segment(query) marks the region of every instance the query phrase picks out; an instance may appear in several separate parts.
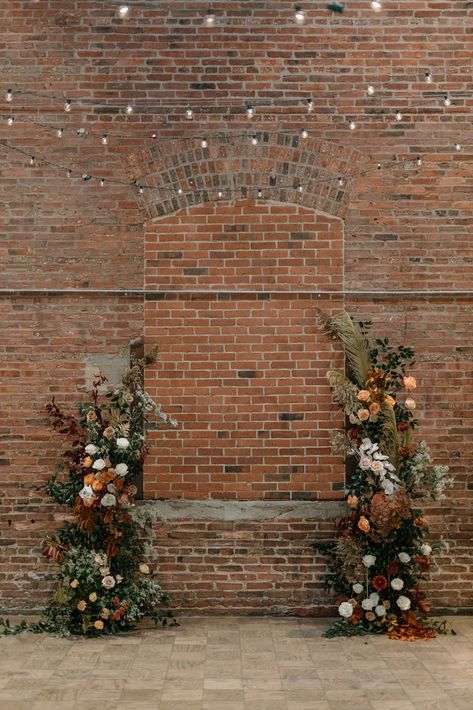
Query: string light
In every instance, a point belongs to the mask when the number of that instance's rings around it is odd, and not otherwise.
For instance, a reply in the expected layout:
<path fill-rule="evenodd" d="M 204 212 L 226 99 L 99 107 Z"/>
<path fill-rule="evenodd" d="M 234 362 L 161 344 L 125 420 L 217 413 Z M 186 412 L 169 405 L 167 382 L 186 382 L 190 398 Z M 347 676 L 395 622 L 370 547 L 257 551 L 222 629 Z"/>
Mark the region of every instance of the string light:
<path fill-rule="evenodd" d="M 342 187 L 344 183 L 343 184 L 343 180 L 341 176 L 339 176 L 337 180 L 339 188 L 340 187 Z"/>
<path fill-rule="evenodd" d="M 103 134 L 102 137 L 102 143 L 105 147 L 108 143 L 108 136 L 107 134 Z"/>
<path fill-rule="evenodd" d="M 100 180 L 100 186 L 103 187 L 104 187 L 105 181 L 104 177 L 103 179 L 102 177 Z"/>
<path fill-rule="evenodd" d="M 130 104 L 128 104 L 126 108 L 126 113 L 127 115 L 131 115 L 133 113 L 134 109 L 132 105 Z"/>
<path fill-rule="evenodd" d="M 382 165 L 383 164 L 379 163 L 377 165 L 377 170 L 381 170 L 382 169 Z"/>
<path fill-rule="evenodd" d="M 395 115 L 395 119 L 398 123 L 399 122 L 402 120 L 402 113 L 399 111 L 397 111 Z"/>
<path fill-rule="evenodd" d="M 13 125 L 15 118 L 12 116 L 11 116 L 7 118 L 7 125 L 11 127 Z"/>
<path fill-rule="evenodd" d="M 202 148 L 206 148 L 208 147 L 208 143 L 206 139 L 204 137 L 201 141 L 201 146 Z"/>
<path fill-rule="evenodd" d="M 190 107 L 189 106 L 186 110 L 186 118 L 190 120 L 191 119 L 193 118 L 193 109 Z"/>
<path fill-rule="evenodd" d="M 457 142 L 456 144 L 455 142 L 454 149 L 458 152 L 462 150 L 462 145 Z"/>
<path fill-rule="evenodd" d="M 296 4 L 294 7 L 295 15 L 294 13 L 295 20 L 298 24 L 302 24 L 305 20 L 305 13 L 301 6 L 302 5 Z"/>
<path fill-rule="evenodd" d="M 263 194 L 262 190 L 260 187 L 257 194 L 258 198 L 262 198 Z"/>
<path fill-rule="evenodd" d="M 221 199 L 223 197 L 223 193 L 222 191 L 218 191 L 217 197 L 219 198 L 217 199 Z"/>
<path fill-rule="evenodd" d="M 5 98 L 6 102 L 11 103 L 13 100 L 13 93 L 12 89 L 7 89 L 5 96 Z"/>
<path fill-rule="evenodd" d="M 432 74 L 430 70 L 429 70 L 425 72 L 425 78 L 426 82 L 430 84 L 433 83 L 433 79 Z"/>
<path fill-rule="evenodd" d="M 178 195 L 182 195 L 183 193 L 183 192 L 182 188 L 178 188 L 177 193 L 178 191 Z"/>
<path fill-rule="evenodd" d="M 368 85 L 367 89 L 367 93 L 369 96 L 373 96 L 375 94 L 375 90 L 373 85 Z"/>
<path fill-rule="evenodd" d="M 314 109 L 314 104 L 312 98 L 308 98 L 307 101 L 307 111 L 308 113 L 312 113 Z"/>
<path fill-rule="evenodd" d="M 62 138 L 64 130 L 63 128 L 58 128 L 57 131 L 57 136 L 58 138 Z"/>
<path fill-rule="evenodd" d="M 213 26 L 215 23 L 215 14 L 213 10 L 208 8 L 207 13 L 207 14 L 204 21 L 207 26 Z"/>
<path fill-rule="evenodd" d="M 307 139 L 309 134 L 306 128 L 303 128 L 301 132 L 301 136 L 303 139 Z"/>
<path fill-rule="evenodd" d="M 352 131 L 356 129 L 356 122 L 353 120 L 352 119 L 349 123 L 349 127 Z"/>
<path fill-rule="evenodd" d="M 125 5 L 121 5 L 119 8 L 118 13 L 121 18 L 125 18 L 128 16 L 129 12 L 129 6 Z"/>
<path fill-rule="evenodd" d="M 444 96 L 444 101 L 443 101 L 445 106 L 447 107 L 451 106 L 451 100 L 449 96 L 447 95 Z"/>
<path fill-rule="evenodd" d="M 422 166 L 422 158 L 419 156 L 416 161 L 418 167 Z"/>
<path fill-rule="evenodd" d="M 33 156 L 31 156 L 29 162 L 30 165 L 33 166 L 35 165 L 35 157 Z"/>
<path fill-rule="evenodd" d="M 141 196 L 144 192 L 144 189 L 142 185 L 139 185 L 138 188 L 139 193 Z"/>
<path fill-rule="evenodd" d="M 70 99 L 66 99 L 65 103 L 64 104 L 64 111 L 68 113 L 71 112 L 72 103 Z"/>
<path fill-rule="evenodd" d="M 381 4 L 380 0 L 371 0 L 371 8 L 376 12 L 378 12 L 382 10 L 382 2 Z"/>
<path fill-rule="evenodd" d="M 67 176 L 69 179 L 72 175 L 72 171 L 73 170 L 69 169 L 67 171 Z"/>
<path fill-rule="evenodd" d="M 303 185 L 301 184 L 299 184 L 297 188 L 298 192 L 301 193 L 303 192 Z"/>
<path fill-rule="evenodd" d="M 153 140 L 157 139 L 157 134 L 155 133 L 152 134 L 152 139 L 155 139 Z"/>
<path fill-rule="evenodd" d="M 252 145 L 256 146 L 258 143 L 258 138 L 256 134 L 254 134 L 251 139 L 251 141 Z"/>
<path fill-rule="evenodd" d="M 246 108 L 246 112 L 249 119 L 253 118 L 255 114 L 255 108 L 250 104 L 248 104 Z"/>

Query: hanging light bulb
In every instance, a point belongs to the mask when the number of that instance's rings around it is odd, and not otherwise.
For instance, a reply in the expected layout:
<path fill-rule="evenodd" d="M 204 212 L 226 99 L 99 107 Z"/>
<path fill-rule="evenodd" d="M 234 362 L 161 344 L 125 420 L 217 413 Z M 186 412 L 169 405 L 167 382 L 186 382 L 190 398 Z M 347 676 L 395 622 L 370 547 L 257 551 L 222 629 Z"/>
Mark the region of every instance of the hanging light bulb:
<path fill-rule="evenodd" d="M 263 194 L 262 190 L 260 187 L 257 194 L 258 198 L 262 198 Z"/>
<path fill-rule="evenodd" d="M 367 89 L 367 93 L 369 96 L 373 96 L 375 94 L 375 90 L 373 85 L 368 85 Z"/>
<path fill-rule="evenodd" d="M 11 103 L 13 100 L 13 93 L 12 89 L 7 89 L 5 96 L 5 98 L 6 102 Z"/>
<path fill-rule="evenodd" d="M 105 181 L 104 177 L 103 179 L 102 177 L 100 180 L 100 186 L 103 187 L 104 187 Z"/>
<path fill-rule="evenodd" d="M 192 119 L 193 117 L 193 109 L 190 107 L 189 106 L 186 110 L 186 118 L 188 119 Z"/>
<path fill-rule="evenodd" d="M 456 144 L 455 142 L 454 149 L 458 152 L 462 150 L 462 145 L 457 142 Z"/>
<path fill-rule="evenodd" d="M 258 144 L 258 138 L 256 134 L 254 134 L 251 139 L 251 144 L 255 146 Z"/>
<path fill-rule="evenodd" d="M 129 12 L 129 6 L 125 5 L 121 5 L 118 10 L 119 17 L 124 18 L 125 18 L 128 16 Z"/>
<path fill-rule="evenodd" d="M 63 128 L 58 128 L 56 133 L 58 138 L 62 138 L 64 130 Z"/>
<path fill-rule="evenodd" d="M 70 99 L 66 99 L 64 106 L 64 111 L 69 113 L 70 111 L 71 113 L 71 107 L 72 103 Z"/>
<path fill-rule="evenodd" d="M 303 128 L 301 132 L 301 136 L 303 139 L 307 139 L 309 134 L 306 128 Z"/>
<path fill-rule="evenodd" d="M 395 119 L 398 123 L 399 122 L 402 120 L 402 113 L 399 111 L 397 111 L 395 115 Z"/>
<path fill-rule="evenodd" d="M 217 193 L 218 199 L 224 198 L 223 197 L 223 193 L 222 191 L 218 191 L 218 195 Z"/>
<path fill-rule="evenodd" d="M 349 127 L 352 131 L 356 129 L 356 122 L 353 120 L 352 119 L 349 123 Z"/>
<path fill-rule="evenodd" d="M 31 156 L 29 162 L 30 165 L 33 166 L 35 165 L 35 157 L 33 156 Z"/>
<path fill-rule="evenodd" d="M 428 84 L 429 82 L 429 84 L 433 82 L 432 72 L 429 70 L 425 72 L 425 79 Z"/>
<path fill-rule="evenodd" d="M 422 158 L 419 156 L 416 161 L 418 167 L 422 166 Z"/>
<path fill-rule="evenodd" d="M 131 115 L 133 113 L 134 109 L 132 105 L 130 104 L 128 104 L 126 108 L 126 113 L 127 115 Z"/>
<path fill-rule="evenodd" d="M 444 105 L 447 107 L 451 106 L 451 100 L 449 96 L 447 95 L 445 95 L 444 98 Z"/>
<path fill-rule="evenodd" d="M 215 23 L 216 19 L 214 11 L 212 9 L 208 9 L 207 12 L 206 16 L 204 21 L 207 26 L 212 27 Z"/>
<path fill-rule="evenodd" d="M 152 134 L 152 139 L 155 139 L 153 140 L 157 139 L 157 134 L 155 133 Z"/>
<path fill-rule="evenodd" d="M 246 112 L 249 119 L 253 118 L 255 113 L 255 109 L 252 105 L 248 104 L 246 110 Z"/>
<path fill-rule="evenodd" d="M 206 148 L 208 147 L 208 143 L 206 139 L 204 137 L 201 141 L 201 146 L 202 148 Z"/>
<path fill-rule="evenodd" d="M 371 8 L 376 12 L 378 12 L 382 10 L 382 4 L 380 0 L 371 0 Z"/>
<path fill-rule="evenodd" d="M 314 106 L 312 98 L 308 98 L 307 101 L 307 109 L 308 113 L 312 113 L 314 109 Z"/>
<path fill-rule="evenodd" d="M 294 7 L 295 15 L 294 13 L 295 20 L 298 24 L 302 24 L 305 20 L 305 13 L 301 6 L 302 5 L 296 4 Z"/>
<path fill-rule="evenodd" d="M 102 139 L 101 138 L 103 146 L 108 144 L 108 136 L 107 134 L 103 134 Z"/>
<path fill-rule="evenodd" d="M 7 125 L 11 127 L 13 125 L 15 118 L 16 117 L 11 116 L 7 118 Z"/>

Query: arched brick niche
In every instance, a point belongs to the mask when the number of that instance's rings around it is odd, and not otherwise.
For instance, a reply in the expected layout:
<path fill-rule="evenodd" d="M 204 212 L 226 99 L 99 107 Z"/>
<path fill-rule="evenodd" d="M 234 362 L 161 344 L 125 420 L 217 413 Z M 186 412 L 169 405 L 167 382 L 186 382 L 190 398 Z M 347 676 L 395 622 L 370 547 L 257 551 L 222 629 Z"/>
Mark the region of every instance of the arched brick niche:
<path fill-rule="evenodd" d="M 344 217 L 349 204 L 355 176 L 364 169 L 365 157 L 357 150 L 311 137 L 304 139 L 298 134 L 257 132 L 259 143 L 255 146 L 250 143 L 251 130 L 241 135 L 222 134 L 208 135 L 208 147 L 202 149 L 197 139 L 178 140 L 155 145 L 127 156 L 127 165 L 130 178 L 153 189 L 146 189 L 138 199 L 146 219 L 153 219 L 194 205 L 215 201 L 221 190 L 225 199 L 255 197 L 257 189 L 262 188 L 264 198 L 287 203 L 301 204 L 334 216 Z M 338 182 L 338 176 L 343 176 L 342 187 Z"/>
<path fill-rule="evenodd" d="M 309 292 L 318 289 L 339 292 L 343 278 L 343 221 L 300 205 L 259 200 L 218 201 L 182 209 L 147 223 L 145 273 L 147 290 L 157 292 L 147 296 L 145 306 L 145 338 L 147 347 L 159 345 L 160 360 L 147 371 L 146 387 L 165 409 L 174 413 L 181 424 L 176 432 L 152 432 L 144 480 L 146 498 L 215 498 L 308 500 L 340 498 L 344 483 L 343 467 L 331 453 L 331 432 L 340 424 L 326 381 L 326 369 L 341 363 L 341 354 L 316 324 L 316 307 L 332 310 L 342 307 L 340 296 L 319 298 Z"/>

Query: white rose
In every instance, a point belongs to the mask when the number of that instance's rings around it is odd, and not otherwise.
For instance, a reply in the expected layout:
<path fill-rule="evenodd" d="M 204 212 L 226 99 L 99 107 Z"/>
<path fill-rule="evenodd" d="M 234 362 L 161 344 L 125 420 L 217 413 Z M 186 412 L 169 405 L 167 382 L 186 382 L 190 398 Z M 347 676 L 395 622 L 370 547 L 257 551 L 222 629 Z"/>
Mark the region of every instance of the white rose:
<path fill-rule="evenodd" d="M 376 560 L 376 556 L 370 554 L 366 554 L 362 559 L 364 566 L 368 568 L 375 564 Z"/>
<path fill-rule="evenodd" d="M 116 503 L 116 498 L 113 494 L 109 493 L 107 493 L 102 497 L 101 501 L 101 505 L 105 507 L 110 507 L 115 505 Z"/>
<path fill-rule="evenodd" d="M 371 465 L 371 461 L 369 457 L 365 456 L 361 456 L 360 461 L 360 468 L 363 470 L 369 470 Z"/>
<path fill-rule="evenodd" d="M 339 614 L 343 617 L 348 619 L 349 618 L 353 615 L 353 609 L 352 605 L 348 602 L 342 602 L 338 608 Z"/>
<path fill-rule="evenodd" d="M 354 592 L 357 594 L 362 593 L 364 588 L 362 584 L 358 583 L 354 583 L 352 587 Z"/>
<path fill-rule="evenodd" d="M 362 600 L 361 604 L 364 610 L 369 611 L 375 606 L 375 602 L 370 598 L 365 598 L 367 599 Z"/>
<path fill-rule="evenodd" d="M 95 495 L 91 486 L 87 485 L 82 488 L 79 492 L 79 496 L 84 500 L 89 500 L 95 497 Z"/>
<path fill-rule="evenodd" d="M 377 474 L 381 474 L 384 470 L 384 466 L 383 462 L 378 460 L 374 460 L 371 464 L 370 468 L 373 473 Z"/>
<path fill-rule="evenodd" d="M 391 586 L 395 591 L 399 591 L 404 587 L 404 583 L 402 579 L 398 578 L 394 578 L 391 582 Z"/>
<path fill-rule="evenodd" d="M 376 615 L 382 617 L 380 616 L 384 616 L 386 613 L 386 608 L 382 605 L 378 605 L 377 607 L 376 605 L 375 611 Z"/>
<path fill-rule="evenodd" d="M 360 446 L 360 450 L 365 450 L 371 448 L 373 445 L 372 441 L 368 438 L 364 438 L 366 439 L 363 439 L 361 444 Z"/>
<path fill-rule="evenodd" d="M 399 560 L 404 564 L 408 564 L 411 560 L 411 558 L 409 554 L 405 552 L 400 552 L 398 555 Z"/>
<path fill-rule="evenodd" d="M 124 449 L 128 448 L 129 444 L 129 440 L 128 439 L 124 437 L 121 437 L 117 439 L 116 443 L 118 448 Z"/>
<path fill-rule="evenodd" d="M 123 477 L 127 475 L 128 471 L 128 465 L 125 463 L 120 463 L 116 465 L 115 469 L 116 473 L 118 476 Z"/>
<path fill-rule="evenodd" d="M 374 603 L 374 605 L 377 605 L 379 601 L 379 594 L 375 592 L 369 595 L 369 597 Z"/>
<path fill-rule="evenodd" d="M 88 444 L 85 448 L 86 453 L 90 455 L 94 455 L 98 452 L 98 448 L 96 445 L 92 444 Z"/>
<path fill-rule="evenodd" d="M 400 596 L 397 600 L 397 605 L 402 611 L 406 611 L 410 609 L 411 605 L 411 601 L 408 597 L 404 596 Z"/>
<path fill-rule="evenodd" d="M 388 479 L 384 479 L 381 483 L 381 487 L 383 488 L 384 493 L 388 496 L 392 495 L 396 489 L 395 484 L 394 486 L 393 482 Z"/>
<path fill-rule="evenodd" d="M 106 575 L 102 580 L 102 585 L 107 589 L 112 589 L 115 585 L 115 580 L 112 576 Z"/>
<path fill-rule="evenodd" d="M 104 469 L 106 465 L 104 460 L 100 458 L 93 463 L 93 464 L 92 468 L 98 471 L 100 471 Z"/>
<path fill-rule="evenodd" d="M 432 553 L 432 549 L 430 545 L 426 544 L 423 544 L 421 547 L 421 554 L 427 556 L 428 556 Z"/>

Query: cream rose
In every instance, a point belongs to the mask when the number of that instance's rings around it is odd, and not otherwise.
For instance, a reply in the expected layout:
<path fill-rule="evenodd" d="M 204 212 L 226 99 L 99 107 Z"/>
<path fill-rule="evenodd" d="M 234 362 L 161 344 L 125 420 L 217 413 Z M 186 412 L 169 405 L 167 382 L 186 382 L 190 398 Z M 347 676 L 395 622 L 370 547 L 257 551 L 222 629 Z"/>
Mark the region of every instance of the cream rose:
<path fill-rule="evenodd" d="M 372 472 L 378 475 L 384 471 L 384 465 L 382 461 L 379 460 L 375 460 L 371 463 L 370 467 Z"/>
<path fill-rule="evenodd" d="M 414 410 L 416 407 L 416 403 L 414 399 L 412 398 L 407 398 L 405 402 L 405 405 L 406 409 L 410 410 Z"/>
<path fill-rule="evenodd" d="M 368 568 L 374 565 L 376 561 L 376 556 L 370 554 L 366 554 L 362 559 L 364 566 Z"/>
<path fill-rule="evenodd" d="M 399 560 L 404 564 L 408 564 L 411 560 L 411 558 L 409 554 L 405 552 L 400 552 L 398 555 Z"/>
<path fill-rule="evenodd" d="M 107 575 L 102 580 L 102 585 L 107 589 L 112 589 L 115 585 L 115 580 L 113 576 Z"/>
<path fill-rule="evenodd" d="M 365 598 L 367 599 L 363 599 L 361 603 L 362 607 L 365 611 L 369 611 L 372 610 L 375 605 L 375 602 L 370 598 Z"/>
<path fill-rule="evenodd" d="M 90 455 L 94 455 L 98 452 L 98 448 L 96 445 L 92 444 L 88 444 L 85 448 L 86 453 Z"/>
<path fill-rule="evenodd" d="M 117 439 L 116 442 L 118 448 L 125 449 L 129 447 L 129 441 L 128 439 L 124 437 L 121 437 Z"/>
<path fill-rule="evenodd" d="M 371 459 L 367 456 L 361 456 L 360 461 L 360 468 L 363 470 L 369 470 L 371 466 Z"/>
<path fill-rule="evenodd" d="M 395 591 L 399 591 L 404 587 L 404 583 L 402 579 L 398 578 L 394 578 L 391 582 L 391 586 Z"/>
<path fill-rule="evenodd" d="M 115 505 L 116 503 L 116 498 L 113 494 L 109 493 L 107 493 L 102 497 L 101 501 L 101 505 L 105 507 L 111 507 Z"/>
<path fill-rule="evenodd" d="M 120 463 L 116 465 L 115 469 L 116 473 L 118 476 L 123 477 L 127 475 L 128 471 L 128 465 L 125 463 Z"/>
<path fill-rule="evenodd" d="M 339 605 L 338 609 L 340 616 L 347 619 L 351 617 L 353 614 L 353 609 L 352 605 L 348 602 L 344 602 Z"/>
<path fill-rule="evenodd" d="M 82 488 L 79 492 L 79 496 L 80 496 L 82 500 L 90 500 L 94 498 L 95 496 L 94 492 L 91 486 L 87 485 Z"/>
<path fill-rule="evenodd" d="M 406 611 L 410 609 L 411 605 L 411 601 L 408 597 L 404 596 L 400 596 L 397 600 L 397 605 L 402 611 Z"/>
<path fill-rule="evenodd" d="M 377 616 L 381 617 L 385 615 L 386 615 L 386 609 L 383 605 L 379 605 L 375 607 L 375 612 Z"/>
<path fill-rule="evenodd" d="M 421 547 L 421 554 L 426 556 L 430 556 L 432 552 L 432 548 L 431 546 L 427 544 L 423 544 Z"/>
<path fill-rule="evenodd" d="M 100 458 L 95 461 L 94 462 L 92 468 L 98 471 L 100 471 L 104 469 L 106 465 L 104 460 Z"/>
<path fill-rule="evenodd" d="M 362 593 L 364 588 L 362 584 L 358 583 L 356 583 L 352 585 L 352 588 L 355 593 L 358 594 Z"/>

